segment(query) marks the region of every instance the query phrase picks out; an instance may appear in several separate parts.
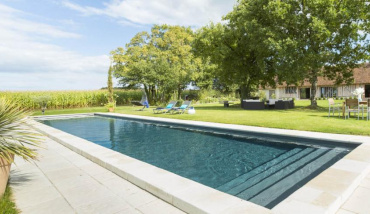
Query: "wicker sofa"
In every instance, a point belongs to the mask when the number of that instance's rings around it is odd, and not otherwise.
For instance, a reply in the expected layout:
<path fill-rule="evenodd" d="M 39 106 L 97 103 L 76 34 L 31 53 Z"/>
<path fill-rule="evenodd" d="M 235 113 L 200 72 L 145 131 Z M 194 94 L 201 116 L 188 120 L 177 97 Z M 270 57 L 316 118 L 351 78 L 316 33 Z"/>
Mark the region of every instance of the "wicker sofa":
<path fill-rule="evenodd" d="M 265 109 L 265 103 L 261 101 L 257 100 L 243 100 L 242 103 L 242 108 L 248 110 L 261 110 Z"/>
<path fill-rule="evenodd" d="M 289 109 L 294 108 L 294 100 L 279 100 L 275 102 L 275 109 Z"/>

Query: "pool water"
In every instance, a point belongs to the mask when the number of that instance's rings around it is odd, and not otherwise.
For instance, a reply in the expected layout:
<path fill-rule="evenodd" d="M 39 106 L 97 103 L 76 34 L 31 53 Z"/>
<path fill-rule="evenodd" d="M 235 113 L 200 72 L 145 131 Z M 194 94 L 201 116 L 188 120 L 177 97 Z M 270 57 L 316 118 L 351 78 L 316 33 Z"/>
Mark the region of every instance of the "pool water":
<path fill-rule="evenodd" d="M 334 163 L 350 151 L 348 149 L 338 148 L 315 147 L 289 143 L 270 142 L 265 140 L 236 136 L 208 131 L 192 130 L 186 128 L 169 126 L 129 120 L 104 117 L 90 117 L 84 118 L 57 120 L 50 120 L 40 121 L 45 124 L 111 149 L 182 176 L 235 196 L 269 208 L 273 207 L 318 174 Z"/>

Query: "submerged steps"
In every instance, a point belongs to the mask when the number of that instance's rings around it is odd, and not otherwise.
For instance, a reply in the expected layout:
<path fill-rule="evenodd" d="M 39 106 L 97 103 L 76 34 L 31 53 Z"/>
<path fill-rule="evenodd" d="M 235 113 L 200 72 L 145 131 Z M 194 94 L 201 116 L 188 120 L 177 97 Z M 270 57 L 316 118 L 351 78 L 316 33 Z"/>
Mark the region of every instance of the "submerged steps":
<path fill-rule="evenodd" d="M 232 195 L 231 189 L 232 189 L 243 184 L 244 183 L 249 179 L 265 171 L 271 167 L 282 162 L 283 161 L 291 157 L 296 155 L 298 153 L 302 152 L 303 148 L 297 148 L 290 150 L 271 160 L 266 163 L 261 165 L 246 173 L 239 176 L 217 188 L 215 188 L 221 191 L 227 192 Z"/>
<path fill-rule="evenodd" d="M 329 150 L 319 157 L 311 161 L 310 165 L 306 164 L 302 167 L 296 170 L 292 173 L 287 176 L 283 177 L 277 182 L 260 192 L 256 195 L 247 200 L 263 206 L 270 208 L 274 207 L 281 200 L 280 197 L 284 198 L 291 193 L 291 188 L 295 187 L 296 185 L 300 186 L 310 180 L 314 176 L 316 176 L 315 172 L 330 165 L 337 160 L 338 151 L 334 150 Z"/>
<path fill-rule="evenodd" d="M 324 167 L 324 168 L 333 163 L 342 151 L 320 148 L 320 149 L 308 147 L 304 149 L 298 148 L 289 151 L 266 163 L 261 165 L 250 171 L 232 180 L 217 188 L 219 190 L 266 207 L 271 208 L 284 198 L 291 193 L 291 190 L 296 188 L 309 180 L 316 175 L 315 173 Z"/>

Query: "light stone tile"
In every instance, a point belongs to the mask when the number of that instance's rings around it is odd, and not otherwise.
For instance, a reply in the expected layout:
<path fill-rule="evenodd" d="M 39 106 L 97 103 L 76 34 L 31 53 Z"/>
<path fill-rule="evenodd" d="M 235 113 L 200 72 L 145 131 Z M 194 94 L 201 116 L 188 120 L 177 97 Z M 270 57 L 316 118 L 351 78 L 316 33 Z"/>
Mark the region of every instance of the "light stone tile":
<path fill-rule="evenodd" d="M 90 176 L 86 174 L 84 174 L 80 175 L 67 177 L 64 179 L 52 180 L 53 184 L 55 185 L 57 189 L 64 192 L 65 191 L 83 186 L 85 185 L 96 186 L 101 185 L 99 184 L 100 183 Z"/>
<path fill-rule="evenodd" d="M 224 210 L 217 211 L 216 213 L 238 213 L 248 213 L 265 214 L 272 214 L 272 211 L 266 208 L 260 206 L 256 204 L 250 203 L 252 202 L 243 201 L 241 202 L 236 204 Z"/>
<path fill-rule="evenodd" d="M 356 214 L 356 213 L 348 211 L 343 209 L 339 209 L 336 213 L 337 214 Z"/>
<path fill-rule="evenodd" d="M 37 165 L 42 171 L 47 172 L 51 171 L 62 170 L 68 168 L 73 168 L 73 164 L 63 159 L 57 159 L 53 160 L 50 160 L 40 161 Z"/>
<path fill-rule="evenodd" d="M 141 214 L 143 213 L 139 211 L 135 208 L 131 207 L 130 208 L 120 211 L 116 213 L 113 214 Z"/>
<path fill-rule="evenodd" d="M 85 174 L 83 171 L 78 168 L 71 166 L 67 165 L 69 166 L 65 167 L 59 169 L 57 168 L 53 170 L 48 171 L 44 171 L 44 172 L 49 179 L 55 181 L 62 180 L 71 177 L 77 176 L 77 177 Z"/>
<path fill-rule="evenodd" d="M 299 191 L 294 192 L 289 198 L 293 199 L 298 201 L 311 203 L 312 202 L 318 198 L 323 192 L 323 191 L 313 188 L 307 186 L 303 186 L 303 187 L 299 189 Z"/>
<path fill-rule="evenodd" d="M 311 204 L 315 205 L 329 208 L 330 206 L 331 205 L 335 203 L 337 199 L 338 198 L 334 195 L 325 192 L 321 194 L 311 203 Z"/>
<path fill-rule="evenodd" d="M 101 183 L 105 181 L 106 180 L 108 180 L 116 177 L 119 176 L 107 170 L 105 172 L 93 175 L 94 179 L 95 179 L 99 182 Z"/>
<path fill-rule="evenodd" d="M 124 197 L 124 200 L 128 202 L 131 206 L 135 207 L 139 207 L 154 201 L 158 199 L 158 198 L 147 192 L 143 190 L 139 191 L 137 191 L 137 192 L 128 196 L 129 197 Z"/>
<path fill-rule="evenodd" d="M 284 201 L 273 208 L 272 210 L 274 214 L 313 214 L 326 213 L 324 208 L 320 206 L 315 206 L 308 203 L 298 201 L 294 200 L 286 200 Z"/>
<path fill-rule="evenodd" d="M 352 195 L 344 204 L 341 208 L 352 212 L 363 214 L 367 214 L 370 213 L 370 205 L 369 201 L 370 197 L 370 189 L 361 187 L 358 187 Z"/>
<path fill-rule="evenodd" d="M 93 185 L 95 186 L 87 185 L 83 185 L 85 186 L 81 186 L 71 189 L 60 189 L 60 191 L 66 199 L 73 207 L 77 207 L 85 205 L 91 203 L 96 202 L 105 198 L 115 196 L 115 194 L 114 194 L 106 188 L 100 185 Z"/>
<path fill-rule="evenodd" d="M 121 197 L 126 198 L 133 194 L 143 190 L 135 185 L 126 180 L 116 176 L 116 177 L 102 181 L 102 184 L 108 188 L 113 192 Z"/>
<path fill-rule="evenodd" d="M 370 149 L 363 149 L 358 147 L 347 155 L 346 154 L 345 159 L 349 159 L 359 161 L 370 163 Z"/>
<path fill-rule="evenodd" d="M 23 209 L 22 208 L 22 213 L 29 214 L 61 214 L 72 213 L 76 213 L 72 207 L 67 203 L 63 197 L 59 197 L 52 200 L 44 202 L 45 203 L 36 204 L 33 206 L 27 207 Z"/>
<path fill-rule="evenodd" d="M 14 191 L 14 197 L 18 208 L 22 209 L 44 203 L 61 197 L 59 193 L 55 188 L 51 187 L 48 187 L 44 188 L 32 191 L 22 191 L 20 192 Z"/>
<path fill-rule="evenodd" d="M 90 175 L 91 175 L 95 176 L 93 175 L 101 174 L 109 172 L 108 170 L 102 167 L 95 163 L 91 162 L 84 165 L 78 167 L 85 172 Z"/>
<path fill-rule="evenodd" d="M 368 176 L 361 182 L 360 186 L 362 187 L 369 188 L 370 190 L 370 177 Z M 370 176 L 370 173 L 369 174 Z"/>
<path fill-rule="evenodd" d="M 320 176 L 315 178 L 309 182 L 306 186 L 320 190 L 336 196 L 339 196 L 346 191 L 347 187 L 357 178 L 358 174 L 353 172 L 344 171 L 342 170 L 329 168 L 322 173 L 321 172 Z"/>
<path fill-rule="evenodd" d="M 369 168 L 370 166 L 370 164 L 365 162 L 348 159 L 341 159 L 332 166 L 332 168 L 347 171 L 358 173 L 360 173 Z"/>
<path fill-rule="evenodd" d="M 163 201 L 159 199 L 156 200 L 151 202 L 147 204 L 141 206 L 137 208 L 140 211 L 145 214 L 184 214 L 184 212 Z"/>
<path fill-rule="evenodd" d="M 100 200 L 96 201 L 80 206 L 76 208 L 77 213 L 81 214 L 102 213 L 117 213 L 117 212 L 129 209 L 131 207 L 128 203 L 121 199 L 116 197 L 117 196 L 112 196 L 110 197 L 104 198 Z"/>
<path fill-rule="evenodd" d="M 175 193 L 173 197 L 173 204 L 183 210 L 190 213 L 195 212 L 199 212 L 198 208 L 204 211 L 204 212 L 213 213 L 217 212 L 221 210 L 226 210 L 226 209 L 235 205 L 239 203 L 244 200 L 229 195 L 200 184 L 195 183 L 193 186 L 181 192 Z"/>

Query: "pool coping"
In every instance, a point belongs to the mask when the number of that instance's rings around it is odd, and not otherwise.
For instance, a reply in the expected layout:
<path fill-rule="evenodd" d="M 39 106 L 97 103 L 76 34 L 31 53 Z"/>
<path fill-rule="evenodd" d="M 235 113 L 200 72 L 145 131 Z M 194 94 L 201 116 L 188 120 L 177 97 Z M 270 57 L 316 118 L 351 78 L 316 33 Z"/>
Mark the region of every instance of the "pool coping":
<path fill-rule="evenodd" d="M 35 121 L 29 123 L 37 130 L 81 155 L 106 168 L 118 175 L 184 211 L 190 213 L 236 213 L 240 212 L 257 213 L 335 213 L 370 171 L 370 137 L 351 135 L 331 134 L 314 132 L 267 128 L 249 126 L 196 121 L 152 117 L 111 113 L 94 113 L 96 115 L 152 121 L 167 123 L 215 128 L 221 128 L 230 130 L 263 133 L 269 133 L 287 136 L 352 143 L 362 143 L 358 147 L 296 191 L 270 210 L 263 207 L 227 194 L 143 162 L 80 138 Z"/>

